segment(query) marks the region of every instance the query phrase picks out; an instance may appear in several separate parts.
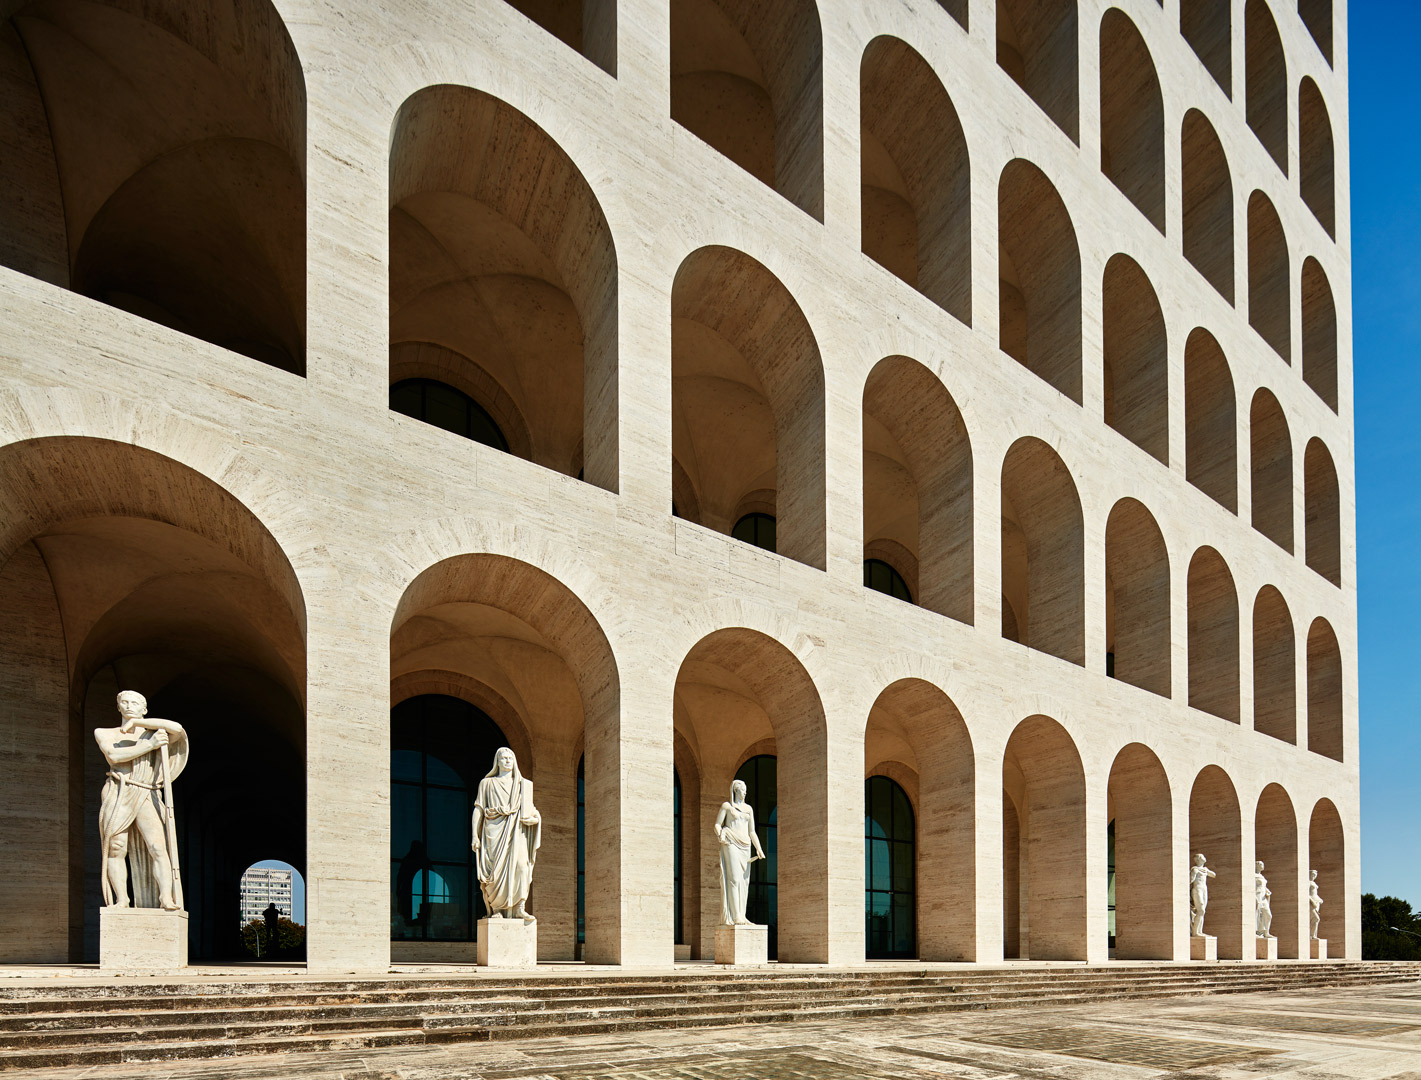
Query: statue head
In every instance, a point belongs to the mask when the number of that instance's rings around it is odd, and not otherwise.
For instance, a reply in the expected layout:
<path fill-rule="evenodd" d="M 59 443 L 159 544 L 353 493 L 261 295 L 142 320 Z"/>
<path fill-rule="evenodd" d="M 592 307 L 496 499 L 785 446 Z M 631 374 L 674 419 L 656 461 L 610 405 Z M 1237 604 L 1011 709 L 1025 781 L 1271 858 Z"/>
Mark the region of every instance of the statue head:
<path fill-rule="evenodd" d="M 1265 869 L 1265 865 L 1263 861 L 1257 861 L 1255 864 L 1255 871 L 1261 873 Z"/>
<path fill-rule="evenodd" d="M 1318 876 L 1318 871 L 1314 869 L 1309 872 L 1310 876 L 1310 880 L 1316 881 Z"/>
<path fill-rule="evenodd" d="M 1202 854 L 1196 854 L 1194 858 L 1194 864 L 1197 866 L 1201 866 L 1205 865 L 1206 860 L 1204 855 Z"/>
<path fill-rule="evenodd" d="M 513 751 L 507 747 L 502 747 L 495 753 L 494 770 L 496 774 L 503 775 L 516 770 L 516 758 Z"/>
<path fill-rule="evenodd" d="M 148 710 L 145 696 L 135 691 L 127 690 L 118 693 L 116 700 L 119 713 L 124 720 L 144 718 Z"/>
<path fill-rule="evenodd" d="M 744 803 L 746 798 L 747 786 L 742 780 L 737 779 L 732 782 L 731 789 L 731 801 L 737 804 Z"/>

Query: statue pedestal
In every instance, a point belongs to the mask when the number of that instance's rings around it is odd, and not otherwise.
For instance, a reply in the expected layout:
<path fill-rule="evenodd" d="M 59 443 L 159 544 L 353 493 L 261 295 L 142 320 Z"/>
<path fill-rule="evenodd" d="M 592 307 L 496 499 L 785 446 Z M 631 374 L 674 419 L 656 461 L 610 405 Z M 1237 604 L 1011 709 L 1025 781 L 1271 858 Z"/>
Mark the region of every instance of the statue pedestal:
<path fill-rule="evenodd" d="M 477 922 L 477 962 L 479 966 L 496 968 L 523 969 L 537 967 L 537 923 L 524 923 L 521 919 L 495 918 L 484 918 Z"/>
<path fill-rule="evenodd" d="M 715 928 L 715 963 L 719 965 L 750 966 L 762 966 L 768 964 L 768 927 L 764 925 L 749 924 L 743 925 L 720 925 Z"/>
<path fill-rule="evenodd" d="M 1214 962 L 1218 960 L 1217 947 L 1217 937 L 1209 935 L 1193 935 L 1190 939 L 1191 959 L 1195 961 L 1207 961 Z"/>
<path fill-rule="evenodd" d="M 1311 941 L 1310 958 L 1316 960 L 1326 960 L 1328 957 L 1328 944 L 1327 939 L 1312 938 Z"/>
<path fill-rule="evenodd" d="M 106 973 L 121 974 L 142 974 L 175 973 L 188 965 L 188 913 L 184 911 L 168 911 L 156 908 L 122 908 L 105 906 L 100 909 L 100 969 Z"/>
<path fill-rule="evenodd" d="M 1277 937 L 1270 936 L 1266 938 L 1256 936 L 1256 959 L 1274 961 L 1278 959 Z"/>

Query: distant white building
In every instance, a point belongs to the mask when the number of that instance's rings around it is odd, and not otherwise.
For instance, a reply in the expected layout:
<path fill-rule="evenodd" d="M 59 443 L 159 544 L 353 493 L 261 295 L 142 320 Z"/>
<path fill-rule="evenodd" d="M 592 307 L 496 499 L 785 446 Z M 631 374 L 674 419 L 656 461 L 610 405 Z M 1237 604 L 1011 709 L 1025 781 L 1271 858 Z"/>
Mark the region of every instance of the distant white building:
<path fill-rule="evenodd" d="M 240 886 L 241 924 L 244 925 L 255 919 L 261 919 L 268 905 L 274 903 L 283 916 L 290 918 L 293 911 L 293 891 L 292 870 L 252 867 L 243 874 Z"/>

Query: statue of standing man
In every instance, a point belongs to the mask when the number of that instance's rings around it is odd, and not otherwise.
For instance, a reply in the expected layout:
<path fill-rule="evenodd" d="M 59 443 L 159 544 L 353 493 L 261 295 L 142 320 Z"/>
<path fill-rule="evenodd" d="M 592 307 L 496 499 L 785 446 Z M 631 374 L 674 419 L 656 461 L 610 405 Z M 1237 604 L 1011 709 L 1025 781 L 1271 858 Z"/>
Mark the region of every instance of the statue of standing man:
<path fill-rule="evenodd" d="M 526 909 L 536 857 L 541 844 L 541 818 L 533 803 L 533 783 L 521 777 L 513 750 L 503 747 L 496 751 L 493 768 L 479 783 L 472 819 L 472 848 L 475 853 L 477 876 L 489 918 L 521 919 L 526 925 L 537 920 Z"/>
<path fill-rule="evenodd" d="M 1319 937 L 1320 919 L 1320 908 L 1323 903 L 1317 882 L 1318 870 L 1310 870 L 1309 891 L 1310 927 L 1310 938 L 1316 941 Z"/>
<path fill-rule="evenodd" d="M 1258 860 L 1255 865 L 1256 934 L 1258 938 L 1269 938 L 1272 916 L 1271 907 L 1271 890 L 1263 873 L 1265 866 L 1264 862 Z"/>
<path fill-rule="evenodd" d="M 189 756 L 189 743 L 183 727 L 174 721 L 148 717 L 145 696 L 130 690 L 117 694 L 117 705 L 122 721 L 119 727 L 94 729 L 94 737 L 107 762 L 108 770 L 101 796 L 99 823 L 104 871 L 101 877 L 105 906 L 152 908 L 177 911 L 183 908 L 171 783 L 183 772 Z M 133 886 L 133 899 L 128 892 L 130 875 Z"/>
<path fill-rule="evenodd" d="M 1208 879 L 1217 875 L 1205 866 L 1206 860 L 1204 854 L 1196 854 L 1191 872 L 1190 881 L 1191 934 L 1196 937 L 1203 936 L 1203 924 L 1208 902 Z"/>

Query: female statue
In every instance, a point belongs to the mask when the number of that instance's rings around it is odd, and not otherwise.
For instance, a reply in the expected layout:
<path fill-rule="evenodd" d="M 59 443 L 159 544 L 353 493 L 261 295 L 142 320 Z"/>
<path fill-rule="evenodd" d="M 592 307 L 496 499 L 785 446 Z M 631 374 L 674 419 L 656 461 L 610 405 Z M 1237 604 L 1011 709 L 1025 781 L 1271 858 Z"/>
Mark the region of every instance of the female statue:
<path fill-rule="evenodd" d="M 1203 936 L 1203 923 L 1208 901 L 1208 878 L 1218 875 L 1204 865 L 1206 861 L 1204 854 L 1196 854 L 1190 879 L 1191 934 L 1196 937 Z"/>
<path fill-rule="evenodd" d="M 497 750 L 493 767 L 479 785 L 472 818 L 472 847 L 476 855 L 476 870 L 485 905 L 491 918 L 518 918 L 529 924 L 536 921 L 526 908 L 536 856 L 541 843 L 541 818 L 533 804 L 533 784 L 521 777 L 513 750 L 506 747 Z"/>
<path fill-rule="evenodd" d="M 1257 861 L 1255 867 L 1255 884 L 1256 916 L 1257 921 L 1256 936 L 1260 938 L 1268 938 L 1271 925 L 1271 891 L 1268 887 L 1267 881 L 1262 872 L 1265 867 L 1263 861 Z"/>
<path fill-rule="evenodd" d="M 731 784 L 731 800 L 723 803 L 714 826 L 715 834 L 720 844 L 720 858 L 722 893 L 722 923 L 726 925 L 748 925 L 746 910 L 751 862 L 766 858 L 757 837 L 753 809 L 746 801 L 746 784 L 738 779 Z"/>

